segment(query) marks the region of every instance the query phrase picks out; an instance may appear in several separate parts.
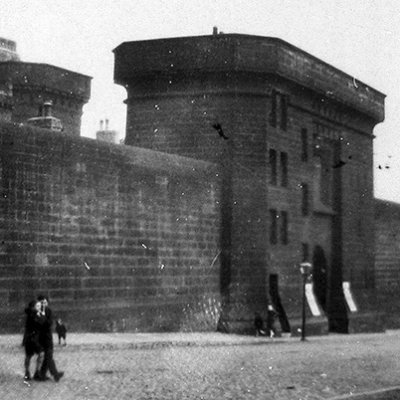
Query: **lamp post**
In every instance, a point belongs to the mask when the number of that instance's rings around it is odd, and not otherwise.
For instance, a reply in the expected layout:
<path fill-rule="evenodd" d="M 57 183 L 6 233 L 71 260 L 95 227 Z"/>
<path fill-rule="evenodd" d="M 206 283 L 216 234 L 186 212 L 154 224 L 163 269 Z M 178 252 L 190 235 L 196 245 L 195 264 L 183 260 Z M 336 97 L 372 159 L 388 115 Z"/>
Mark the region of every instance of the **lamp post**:
<path fill-rule="evenodd" d="M 301 273 L 303 279 L 302 284 L 302 320 L 301 337 L 301 341 L 305 341 L 306 331 L 306 284 L 312 270 L 312 264 L 308 262 L 303 262 L 299 264 L 300 273 Z"/>

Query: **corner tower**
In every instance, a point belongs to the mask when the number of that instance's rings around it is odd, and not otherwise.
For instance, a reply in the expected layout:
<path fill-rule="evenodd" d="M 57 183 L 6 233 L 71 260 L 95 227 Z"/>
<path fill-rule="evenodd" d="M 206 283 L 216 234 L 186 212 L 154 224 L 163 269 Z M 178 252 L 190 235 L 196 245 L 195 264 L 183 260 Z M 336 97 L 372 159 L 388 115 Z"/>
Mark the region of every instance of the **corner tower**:
<path fill-rule="evenodd" d="M 13 95 L 13 103 L 12 122 L 24 123 L 30 118 L 41 115 L 40 111 L 45 101 L 51 101 L 53 105 L 53 110 L 54 116 L 60 119 L 63 125 L 65 134 L 76 136 L 80 136 L 82 109 L 84 105 L 90 99 L 90 84 L 91 78 L 87 76 L 51 65 L 38 63 L 32 63 L 14 61 L 0 62 L 0 77 L 12 83 Z"/>
<path fill-rule="evenodd" d="M 342 289 L 343 282 L 347 281 L 364 296 L 374 290 L 373 267 L 373 206 L 372 145 L 374 125 L 384 119 L 384 95 L 370 87 L 303 51 L 279 39 L 235 34 L 207 36 L 165 39 L 123 43 L 115 49 L 115 81 L 127 89 L 127 117 L 126 144 L 220 163 L 224 175 L 221 204 L 221 293 L 223 297 L 223 325 L 229 330 L 242 330 L 252 326 L 254 312 L 265 313 L 268 301 L 272 301 L 288 319 L 281 321 L 284 331 L 299 316 L 301 293 L 299 272 L 293 267 L 304 259 L 314 263 L 314 292 L 327 318 L 330 331 L 348 332 L 348 317 Z"/>

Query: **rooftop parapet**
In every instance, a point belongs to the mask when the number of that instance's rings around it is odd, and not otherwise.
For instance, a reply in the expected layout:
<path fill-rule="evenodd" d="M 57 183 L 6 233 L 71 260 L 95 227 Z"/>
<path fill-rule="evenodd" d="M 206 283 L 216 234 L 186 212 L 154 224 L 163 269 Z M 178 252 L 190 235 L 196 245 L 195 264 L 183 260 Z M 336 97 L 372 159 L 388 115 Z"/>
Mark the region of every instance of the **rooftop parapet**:
<path fill-rule="evenodd" d="M 0 62 L 0 75 L 3 79 L 7 79 L 11 81 L 14 88 L 21 87 L 41 88 L 45 87 L 47 90 L 59 92 L 63 92 L 83 102 L 87 102 L 90 97 L 90 91 L 91 77 L 47 64 L 37 63 L 15 62 Z"/>
<path fill-rule="evenodd" d="M 331 99 L 357 110 L 371 118 L 376 122 L 381 122 L 384 118 L 384 101 L 385 95 L 351 76 L 286 42 L 276 38 L 236 34 L 220 34 L 216 35 L 125 42 L 114 49 L 115 57 L 114 79 L 116 83 L 124 85 L 152 74 L 167 74 L 171 76 L 180 74 L 189 75 L 208 72 L 238 72 L 264 74 L 273 74 L 289 80 Z"/>

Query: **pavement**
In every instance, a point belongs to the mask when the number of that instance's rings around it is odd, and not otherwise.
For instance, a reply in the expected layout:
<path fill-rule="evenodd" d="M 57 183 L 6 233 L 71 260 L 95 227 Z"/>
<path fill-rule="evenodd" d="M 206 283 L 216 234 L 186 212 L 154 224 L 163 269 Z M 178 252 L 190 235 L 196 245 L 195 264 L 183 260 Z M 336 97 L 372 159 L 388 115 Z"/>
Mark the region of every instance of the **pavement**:
<path fill-rule="evenodd" d="M 268 338 L 216 333 L 68 333 L 68 346 L 55 346 L 55 357 L 58 367 L 66 372 L 65 377 L 57 384 L 53 381 L 25 384 L 22 379 L 23 351 L 21 345 L 21 335 L 0 335 L 0 398 L 5 400 L 40 399 L 69 400 L 110 399 L 114 400 L 127 399 L 185 399 L 208 400 L 220 399 L 313 400 L 400 400 L 400 359 L 400 331 L 389 331 L 385 333 L 368 334 L 312 336 L 302 343 L 299 337 Z"/>
<path fill-rule="evenodd" d="M 177 332 L 173 333 L 68 333 L 67 341 L 69 350 L 73 350 L 116 349 L 152 349 L 172 346 L 177 347 L 186 347 L 193 346 L 197 347 L 212 346 L 257 345 L 264 345 L 269 342 L 274 343 L 278 343 L 294 341 L 298 341 L 300 338 L 280 337 L 271 339 L 263 336 L 251 336 L 231 334 L 227 334 L 215 332 L 192 332 L 188 333 Z M 0 349 L 12 348 L 21 346 L 22 335 L 0 335 Z M 54 334 L 54 342 L 56 345 L 58 340 Z"/>

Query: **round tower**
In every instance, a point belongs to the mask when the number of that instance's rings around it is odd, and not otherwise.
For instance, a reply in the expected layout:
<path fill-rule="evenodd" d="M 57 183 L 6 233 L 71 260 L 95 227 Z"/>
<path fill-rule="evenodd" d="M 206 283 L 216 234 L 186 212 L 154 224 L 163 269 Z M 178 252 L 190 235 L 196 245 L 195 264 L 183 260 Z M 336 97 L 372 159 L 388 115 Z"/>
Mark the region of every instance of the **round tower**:
<path fill-rule="evenodd" d="M 127 123 L 125 144 L 137 146 L 219 163 L 223 173 L 221 207 L 221 291 L 224 306 L 223 315 L 228 330 L 241 330 L 252 325 L 254 312 L 266 312 L 269 296 L 282 317 L 285 313 L 282 304 L 293 321 L 299 316 L 301 293 L 301 276 L 295 266 L 304 259 L 314 258 L 316 293 L 325 309 L 330 331 L 343 332 L 348 330 L 347 308 L 344 302 L 343 283 L 351 280 L 352 287 L 364 290 L 373 287 L 374 249 L 373 226 L 372 142 L 374 125 L 384 120 L 384 95 L 343 72 L 307 53 L 277 38 L 232 34 L 221 34 L 215 29 L 213 35 L 140 41 L 123 43 L 114 49 L 115 61 L 114 80 L 127 89 Z"/>

